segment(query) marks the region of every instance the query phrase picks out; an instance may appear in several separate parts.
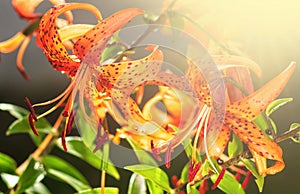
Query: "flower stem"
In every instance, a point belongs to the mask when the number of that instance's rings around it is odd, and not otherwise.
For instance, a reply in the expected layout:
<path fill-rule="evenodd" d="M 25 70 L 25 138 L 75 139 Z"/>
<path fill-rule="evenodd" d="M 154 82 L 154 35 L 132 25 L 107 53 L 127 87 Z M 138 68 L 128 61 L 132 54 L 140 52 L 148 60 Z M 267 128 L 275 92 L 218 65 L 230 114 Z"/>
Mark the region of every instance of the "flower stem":
<path fill-rule="evenodd" d="M 16 173 L 20 175 L 22 174 L 27 167 L 27 166 L 29 162 L 29 158 L 33 158 L 37 160 L 40 160 L 42 156 L 43 156 L 49 153 L 52 149 L 55 144 L 55 143 L 58 138 L 58 134 L 60 133 L 49 133 L 44 139 L 40 145 L 37 148 L 26 161 L 25 161 L 16 169 Z M 59 126 L 60 125 L 63 118 L 62 114 L 61 114 L 55 123 L 53 127 L 57 132 Z"/>

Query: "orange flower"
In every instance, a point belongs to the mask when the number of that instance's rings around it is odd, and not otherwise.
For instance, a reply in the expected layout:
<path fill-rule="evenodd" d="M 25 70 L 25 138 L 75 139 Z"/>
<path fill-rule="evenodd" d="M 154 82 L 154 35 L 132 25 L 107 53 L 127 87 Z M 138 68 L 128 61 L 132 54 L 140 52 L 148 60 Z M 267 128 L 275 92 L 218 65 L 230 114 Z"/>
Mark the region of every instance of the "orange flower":
<path fill-rule="evenodd" d="M 12 0 L 12 4 L 16 12 L 18 13 L 21 18 L 29 20 L 33 20 L 38 18 L 42 16 L 42 14 L 40 14 L 34 13 L 34 12 L 36 8 L 43 0 Z M 65 2 L 65 0 L 48 0 L 54 5 L 64 4 Z M 72 20 L 72 16 L 71 12 L 67 12 L 66 15 L 68 21 L 71 22 Z"/>
<path fill-rule="evenodd" d="M 260 175 L 273 174 L 281 171 L 284 167 L 284 163 L 282 157 L 282 151 L 280 147 L 274 142 L 268 139 L 260 129 L 258 129 L 252 121 L 265 110 L 266 107 L 279 95 L 281 91 L 285 86 L 290 77 L 294 71 L 295 67 L 295 63 L 291 63 L 291 65 L 284 71 L 276 77 L 254 93 L 247 97 L 231 104 L 226 107 L 226 115 L 224 124 L 224 128 L 230 128 L 243 142 L 247 144 L 251 152 L 256 160 L 257 162 L 258 158 L 254 153 L 258 154 L 261 157 L 268 159 L 275 160 L 276 164 L 264 170 L 260 171 Z"/>
<path fill-rule="evenodd" d="M 20 32 L 19 32 L 9 39 L 0 43 L 0 53 L 9 53 L 15 51 L 20 45 L 20 48 L 17 57 L 17 67 L 22 76 L 27 80 L 31 79 L 25 71 L 22 61 L 25 51 L 30 42 L 32 36 L 35 36 L 35 31 L 36 31 L 40 21 L 40 18 L 41 14 L 35 14 L 34 11 L 37 6 L 43 1 L 41 0 L 12 0 L 12 4 L 17 13 L 23 18 L 29 21 L 28 25 L 25 29 Z M 73 19 L 71 12 L 67 12 L 66 17 L 69 23 L 71 23 Z M 60 4 L 66 2 L 63 0 L 49 0 L 55 5 Z M 39 45 L 39 41 L 37 39 L 37 45 Z"/>
<path fill-rule="evenodd" d="M 103 66 L 92 71 L 102 71 L 102 78 L 98 82 L 92 83 L 94 88 L 86 87 L 86 84 L 82 89 L 80 84 L 83 78 L 85 79 L 92 75 L 85 71 L 85 69 L 92 65 L 83 59 L 90 59 L 94 63 L 98 61 L 98 63 L 103 50 L 112 35 L 135 16 L 143 13 L 141 10 L 132 8 L 131 9 L 123 10 L 103 20 L 101 14 L 95 6 L 89 4 L 71 3 L 56 6 L 45 13 L 41 20 L 39 27 L 39 35 L 44 52 L 49 61 L 54 68 L 69 76 L 72 80 L 68 88 L 60 95 L 56 98 L 50 101 L 33 105 L 33 107 L 46 105 L 59 101 L 54 107 L 36 118 L 40 118 L 49 114 L 67 101 L 63 112 L 63 116 L 67 116 L 66 121 L 65 128 L 62 132 L 62 142 L 65 150 L 67 150 L 64 139 L 71 125 L 69 122 L 73 123 L 76 112 L 72 112 L 74 100 L 74 96 L 70 95 L 76 86 L 74 93 L 79 90 L 80 102 L 81 103 L 85 97 L 90 99 L 90 104 L 92 110 L 96 115 L 98 119 L 96 122 L 97 127 L 102 124 L 98 122 L 105 118 L 106 110 L 110 108 L 110 105 L 105 102 L 105 98 L 110 97 L 112 81 L 110 77 L 103 77 L 108 71 L 112 73 L 116 70 L 111 67 L 113 64 Z M 59 29 L 56 27 L 57 17 L 61 14 L 74 9 L 84 9 L 90 11 L 95 14 L 95 15 L 99 21 L 98 25 L 77 24 L 66 26 Z M 67 49 L 64 44 L 67 40 L 71 40 L 75 42 L 75 44 L 71 46 L 73 50 L 73 55 L 68 54 Z M 82 62 L 86 66 L 81 68 L 84 69 L 75 76 Z M 124 62 L 123 65 L 127 67 L 130 62 Z M 59 124 L 62 120 L 62 115 L 57 121 Z M 99 134 L 106 135 L 103 131 Z M 85 113 L 86 119 L 90 120 Z M 91 56 L 90 53 L 96 54 Z M 103 130 L 100 126 L 98 129 Z M 100 85 L 102 89 L 98 89 Z M 89 98 L 92 94 L 92 99 Z M 82 104 L 79 105 L 84 108 Z M 96 87 L 99 91 L 95 90 Z"/>
<path fill-rule="evenodd" d="M 264 134 L 252 121 L 265 110 L 265 109 L 280 93 L 293 73 L 296 65 L 292 63 L 287 69 L 264 86 L 249 96 L 238 100 L 228 101 L 225 110 L 225 119 L 223 123 L 219 123 L 221 122 L 217 115 L 211 113 L 216 109 L 213 106 L 211 96 L 210 89 L 199 70 L 194 66 L 192 64 L 186 73 L 186 76 L 193 85 L 193 89 L 196 91 L 199 101 L 203 104 L 201 112 L 201 116 L 197 130 L 195 131 L 194 150 L 202 144 L 201 149 L 211 156 L 217 157 L 221 155 L 226 147 L 230 136 L 230 131 L 233 131 L 249 148 L 256 162 L 257 167 L 261 175 L 274 174 L 281 171 L 284 167 L 284 163 L 282 157 L 282 150 L 276 143 L 268 139 Z M 172 97 L 174 102 L 172 106 L 167 106 L 168 111 L 173 117 L 165 119 L 164 123 L 167 124 L 177 119 L 178 111 L 181 105 L 178 101 L 178 97 Z M 139 137 L 130 136 L 135 139 L 142 148 L 148 148 L 144 145 L 149 145 L 145 138 L 138 136 Z M 275 160 L 277 162 L 273 166 L 266 168 L 265 159 Z M 157 99 L 150 103 L 152 104 L 165 98 L 163 93 L 157 93 L 159 94 L 152 99 Z M 144 113 L 149 114 L 150 110 L 146 103 Z M 179 76 L 176 81 L 180 82 L 181 78 Z M 208 128 L 208 120 L 210 120 L 210 128 Z M 185 108 L 193 106 L 188 104 Z M 156 113 L 160 113 L 161 112 L 155 109 Z M 195 159 L 195 152 L 192 159 Z M 221 125 L 221 129 L 217 128 Z"/>

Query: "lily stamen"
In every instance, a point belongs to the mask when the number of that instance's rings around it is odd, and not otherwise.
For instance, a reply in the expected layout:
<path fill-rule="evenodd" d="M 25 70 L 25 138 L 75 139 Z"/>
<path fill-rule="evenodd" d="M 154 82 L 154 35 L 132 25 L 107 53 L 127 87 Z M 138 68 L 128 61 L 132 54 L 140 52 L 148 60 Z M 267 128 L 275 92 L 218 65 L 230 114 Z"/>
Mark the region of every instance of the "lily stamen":
<path fill-rule="evenodd" d="M 212 190 L 216 189 L 219 184 L 223 178 L 225 174 L 226 170 L 227 169 L 223 168 L 222 169 L 217 179 L 214 184 L 211 188 Z"/>
<path fill-rule="evenodd" d="M 39 136 L 39 134 L 34 124 L 35 119 L 34 118 L 33 114 L 30 113 L 28 117 L 28 121 L 31 128 L 33 132 L 36 136 Z"/>
<path fill-rule="evenodd" d="M 32 105 L 28 97 L 25 97 L 25 101 L 26 105 L 28 108 L 30 112 L 30 114 L 33 120 L 35 121 L 39 120 L 38 119 L 36 115 L 35 110 L 34 110 Z"/>

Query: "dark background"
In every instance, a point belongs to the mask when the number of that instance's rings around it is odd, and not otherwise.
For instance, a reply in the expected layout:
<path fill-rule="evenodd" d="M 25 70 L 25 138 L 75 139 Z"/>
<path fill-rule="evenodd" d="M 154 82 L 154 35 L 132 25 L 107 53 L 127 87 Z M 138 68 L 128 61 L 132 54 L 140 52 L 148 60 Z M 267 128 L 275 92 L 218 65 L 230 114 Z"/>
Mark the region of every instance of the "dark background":
<path fill-rule="evenodd" d="M 236 5 L 237 1 L 228 0 L 227 3 L 217 4 L 215 8 L 219 14 L 228 16 L 224 22 L 229 22 L 228 28 L 236 31 L 235 37 L 244 47 L 254 60 L 260 64 L 263 72 L 263 77 L 255 81 L 257 88 L 280 72 L 292 61 L 300 61 L 300 30 L 299 17 L 300 2 L 290 0 L 284 1 L 278 0 L 276 4 L 267 0 L 265 4 L 253 5 Z M 53 98 L 65 89 L 69 81 L 65 76 L 52 69 L 41 50 L 36 47 L 34 41 L 32 41 L 24 56 L 23 63 L 31 77 L 31 81 L 25 81 L 16 69 L 16 52 L 8 54 L 1 54 L 0 73 L 0 102 L 12 103 L 24 106 L 24 97 L 28 96 L 33 102 L 42 102 Z M 263 193 L 298 193 L 300 167 L 299 163 L 300 157 L 299 146 L 289 140 L 280 144 L 283 148 L 286 167 L 284 171 L 274 176 L 268 176 L 265 181 L 265 187 Z M 20 165 L 35 148 L 30 139 L 27 135 L 19 135 L 5 136 L 6 129 L 14 119 L 6 113 L 0 112 L 0 151 L 13 157 Z M 294 101 L 274 113 L 273 117 L 278 125 L 279 133 L 289 128 L 290 123 L 300 122 L 299 107 L 300 109 L 299 78 L 300 69 L 298 67 L 295 73 L 280 97 L 293 97 Z M 24 28 L 27 22 L 20 19 L 13 9 L 9 0 L 1 0 L 0 5 L 0 41 L 5 40 Z M 130 0 L 126 1 L 120 0 L 108 0 L 86 1 L 82 0 L 81 2 L 89 2 L 97 6 L 102 11 L 104 18 L 114 12 L 127 7 L 140 7 L 146 10 L 160 11 L 161 1 Z M 100 173 L 87 165 L 83 162 L 72 157 L 66 157 L 69 161 L 87 176 L 92 185 L 96 187 L 99 182 Z M 71 188 L 55 181 L 47 179 L 46 183 L 56 185 L 49 188 L 54 193 L 73 193 Z M 121 169 L 124 175 L 119 182 L 109 179 L 107 185 L 121 185 L 121 193 L 125 193 L 129 174 Z M 96 23 L 92 15 L 79 12 L 81 16 L 74 14 L 77 22 Z M 253 181 L 248 188 L 246 193 L 259 193 Z M 51 6 L 46 0 L 42 5 L 38 7 L 38 11 L 43 12 Z M 181 165 L 179 158 L 171 163 L 174 165 Z M 58 150 L 54 150 L 55 154 L 67 156 Z M 56 115 L 49 115 L 48 120 L 53 121 Z M 173 166 L 174 173 L 180 172 Z"/>

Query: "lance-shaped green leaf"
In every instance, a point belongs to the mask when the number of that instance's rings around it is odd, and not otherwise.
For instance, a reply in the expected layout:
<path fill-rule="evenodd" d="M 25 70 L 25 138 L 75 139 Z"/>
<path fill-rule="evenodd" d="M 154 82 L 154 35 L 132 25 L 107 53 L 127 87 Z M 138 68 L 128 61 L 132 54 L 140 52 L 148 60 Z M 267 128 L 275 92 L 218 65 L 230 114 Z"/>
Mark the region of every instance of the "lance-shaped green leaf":
<path fill-rule="evenodd" d="M 10 125 L 6 133 L 8 135 L 14 134 L 17 133 L 32 133 L 32 130 L 28 122 L 28 117 L 26 116 L 22 118 L 17 120 Z M 51 125 L 45 118 L 40 118 L 36 123 L 35 121 L 35 125 L 37 129 L 40 133 L 54 133 L 53 127 Z"/>
<path fill-rule="evenodd" d="M 255 181 L 258 187 L 260 193 L 261 192 L 263 191 L 264 181 L 264 177 L 260 175 L 259 174 L 254 163 L 248 159 L 243 159 L 242 161 L 245 165 L 246 167 L 255 177 L 256 178 Z"/>
<path fill-rule="evenodd" d="M 0 173 L 4 172 L 7 173 L 14 174 L 16 169 L 16 163 L 14 159 L 7 155 L 2 153 L 0 153 Z"/>
<path fill-rule="evenodd" d="M 33 186 L 26 190 L 26 194 L 51 194 L 51 193 L 47 187 L 43 184 L 40 182 L 38 182 L 33 185 Z"/>
<path fill-rule="evenodd" d="M 151 156 L 145 151 L 140 147 L 133 141 L 129 138 L 127 140 L 128 142 L 131 146 L 135 152 L 136 155 L 138 159 L 141 164 L 145 164 L 153 166 L 157 166 L 157 164 L 155 160 L 154 160 L 152 156 Z"/>
<path fill-rule="evenodd" d="M 164 190 L 153 182 L 149 180 L 146 181 L 149 193 L 158 194 L 164 194 Z"/>
<path fill-rule="evenodd" d="M 44 118 L 40 118 L 36 123 L 35 121 L 35 126 L 37 129 L 41 134 L 42 135 L 37 136 L 33 133 L 31 128 L 28 122 L 28 114 L 23 117 L 15 121 L 11 124 L 6 132 L 6 135 L 9 135 L 19 133 L 28 133 L 35 144 L 36 145 L 38 146 L 42 141 L 45 136 L 45 134 L 51 133 L 55 133 L 54 129 L 53 128 L 49 122 Z"/>
<path fill-rule="evenodd" d="M 169 185 L 169 180 L 167 174 L 162 170 L 160 168 L 147 165 L 137 164 L 139 165 L 126 166 L 125 169 L 126 169 L 142 176 L 147 180 L 151 181 L 161 188 L 162 189 L 167 192 L 170 192 L 171 190 L 171 189 Z"/>
<path fill-rule="evenodd" d="M 83 160 L 92 166 L 100 170 L 101 170 L 102 162 L 102 153 L 99 149 L 96 153 L 94 153 L 85 145 L 80 137 L 73 137 L 69 136 L 71 137 L 66 137 L 66 145 L 68 148 L 68 152 L 65 153 L 67 153 L 77 157 Z M 107 170 L 106 172 L 113 177 L 117 179 L 121 178 L 117 170 L 112 164 L 113 163 L 109 161 L 107 164 Z M 57 144 L 58 147 L 62 150 L 64 150 L 59 140 Z"/>
<path fill-rule="evenodd" d="M 75 194 L 98 194 L 102 192 L 102 188 L 92 188 L 94 189 L 89 189 L 80 191 L 77 193 Z M 117 194 L 119 193 L 119 189 L 114 187 L 105 187 L 104 189 L 104 193 L 107 194 Z"/>
<path fill-rule="evenodd" d="M 190 194 L 199 194 L 199 190 L 194 187 L 196 186 L 190 186 L 188 183 L 187 186 L 187 193 Z"/>
<path fill-rule="evenodd" d="M 27 111 L 27 110 L 23 108 L 12 104 L 4 103 L 0 103 L 0 110 L 9 112 L 11 115 L 18 119 L 20 119 L 27 115 L 28 115 L 29 111 Z"/>
<path fill-rule="evenodd" d="M 128 192 L 126 193 L 131 194 L 135 194 L 137 193 L 142 194 L 146 194 L 147 192 L 146 182 L 144 178 L 141 176 L 135 173 L 134 172 L 131 176 L 130 181 L 129 179 Z"/>
<path fill-rule="evenodd" d="M 48 176 L 66 183 L 73 187 L 75 190 L 79 191 L 85 189 L 89 189 L 90 187 L 88 182 L 85 178 L 77 169 L 67 162 L 55 156 L 48 155 L 43 157 L 42 162 L 44 165 Z"/>
<path fill-rule="evenodd" d="M 218 185 L 218 188 L 224 192 L 225 193 L 243 194 L 245 194 L 245 192 L 242 187 L 242 186 L 233 176 L 226 172 L 224 175 L 224 176 Z M 212 182 L 215 182 L 217 180 L 218 176 L 218 174 L 216 174 L 211 177 Z"/>
<path fill-rule="evenodd" d="M 243 151 L 243 144 L 239 138 L 234 134 L 232 136 L 232 142 L 231 140 L 228 144 L 228 154 L 230 158 L 233 157 L 234 157 L 242 153 Z"/>
<path fill-rule="evenodd" d="M 1 177 L 3 181 L 9 189 L 11 189 L 15 187 L 19 180 L 19 176 L 11 174 L 3 173 L 1 173 Z"/>
<path fill-rule="evenodd" d="M 289 102 L 290 102 L 294 99 L 292 98 L 283 98 L 275 100 L 274 101 L 270 103 L 266 109 L 266 111 L 265 111 L 267 116 L 271 116 L 270 115 L 281 107 L 288 103 Z"/>
<path fill-rule="evenodd" d="M 32 158 L 31 158 L 29 162 L 27 167 L 20 177 L 18 184 L 17 190 L 16 190 L 15 194 L 18 194 L 25 193 L 23 192 L 32 186 L 37 182 L 41 181 L 44 177 L 44 172 L 45 172 L 42 164 Z"/>
<path fill-rule="evenodd" d="M 181 179 L 183 182 L 187 182 L 188 180 L 188 176 L 190 164 L 190 162 L 187 162 L 187 163 L 184 167 L 181 172 Z"/>

